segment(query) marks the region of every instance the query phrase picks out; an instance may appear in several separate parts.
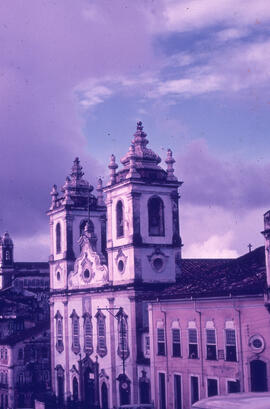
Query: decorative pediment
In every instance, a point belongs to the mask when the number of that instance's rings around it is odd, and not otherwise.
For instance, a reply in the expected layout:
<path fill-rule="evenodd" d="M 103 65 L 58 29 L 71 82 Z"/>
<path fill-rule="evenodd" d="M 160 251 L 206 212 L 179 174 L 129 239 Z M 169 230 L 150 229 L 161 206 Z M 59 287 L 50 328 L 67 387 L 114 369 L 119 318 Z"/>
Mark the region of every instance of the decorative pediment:
<path fill-rule="evenodd" d="M 103 380 L 109 380 L 109 377 L 106 372 L 105 369 L 101 369 L 99 376 L 100 379 Z"/>
<path fill-rule="evenodd" d="M 115 258 L 115 260 L 118 270 L 121 273 L 119 274 L 124 274 L 126 266 L 127 259 L 128 257 L 123 253 L 122 249 L 119 249 L 117 254 Z"/>
<path fill-rule="evenodd" d="M 70 372 L 74 374 L 78 374 L 79 376 L 79 372 L 78 369 L 74 366 L 76 365 L 73 365 L 70 371 Z"/>
<path fill-rule="evenodd" d="M 73 289 L 74 288 L 87 288 L 92 286 L 96 286 L 103 285 L 109 282 L 109 278 L 108 269 L 107 265 L 102 264 L 100 255 L 96 252 L 95 247 L 93 240 L 92 233 L 87 232 L 83 234 L 80 240 L 81 247 L 81 251 L 80 255 L 76 260 L 74 264 L 74 271 L 70 274 L 68 282 L 68 287 Z"/>

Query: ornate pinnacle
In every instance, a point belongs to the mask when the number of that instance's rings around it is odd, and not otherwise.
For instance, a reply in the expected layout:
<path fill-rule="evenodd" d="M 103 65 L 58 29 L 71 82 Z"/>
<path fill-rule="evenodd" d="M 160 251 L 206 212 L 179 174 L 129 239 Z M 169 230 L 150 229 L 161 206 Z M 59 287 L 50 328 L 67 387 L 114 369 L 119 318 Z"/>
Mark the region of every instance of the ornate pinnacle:
<path fill-rule="evenodd" d="M 82 171 L 82 165 L 81 167 L 79 159 L 80 158 L 76 157 L 73 163 L 73 165 L 71 171 L 71 178 L 74 180 L 80 180 L 84 174 Z"/>
<path fill-rule="evenodd" d="M 108 168 L 110 169 L 110 183 L 113 184 L 116 182 L 116 170 L 118 167 L 117 163 L 116 165 L 115 155 L 113 154 L 112 153 L 111 158 Z"/>
<path fill-rule="evenodd" d="M 50 209 L 52 210 L 56 205 L 57 198 L 58 194 L 57 189 L 57 185 L 54 184 L 50 193 L 51 197 L 52 197 L 52 201 Z"/>
<path fill-rule="evenodd" d="M 165 161 L 165 162 L 167 165 L 167 175 L 168 180 L 174 180 L 177 178 L 174 175 L 174 170 L 173 165 L 175 162 L 174 158 L 173 158 L 171 149 L 168 149 L 167 153 L 167 157 Z"/>
<path fill-rule="evenodd" d="M 66 181 L 63 187 L 64 193 L 64 199 L 63 204 L 71 204 L 73 203 L 70 196 L 70 181 L 71 181 L 69 177 L 68 178 L 67 176 Z"/>
<path fill-rule="evenodd" d="M 147 134 L 143 131 L 143 126 L 141 121 L 138 121 L 137 124 L 137 129 L 134 135 L 134 139 L 132 140 L 132 144 L 134 144 L 136 146 L 140 146 L 142 150 L 143 150 L 148 143 L 148 141 L 146 138 Z"/>
<path fill-rule="evenodd" d="M 131 144 L 128 153 L 128 155 L 130 163 L 130 167 L 129 171 L 126 176 L 126 178 L 133 178 L 138 177 L 140 176 L 137 171 L 135 165 L 135 148 L 134 144 Z M 138 126 L 139 122 L 137 125 L 137 130 L 138 128 Z"/>
<path fill-rule="evenodd" d="M 98 180 L 97 189 L 96 187 L 97 195 L 97 201 L 98 205 L 102 206 L 103 204 L 104 206 L 103 195 L 103 189 L 102 180 L 100 177 Z"/>

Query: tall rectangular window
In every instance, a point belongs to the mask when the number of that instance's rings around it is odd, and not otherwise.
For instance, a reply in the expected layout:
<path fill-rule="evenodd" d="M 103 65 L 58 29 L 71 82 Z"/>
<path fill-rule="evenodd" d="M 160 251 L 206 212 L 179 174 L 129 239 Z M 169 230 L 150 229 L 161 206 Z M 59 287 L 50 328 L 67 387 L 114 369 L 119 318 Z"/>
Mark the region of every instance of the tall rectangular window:
<path fill-rule="evenodd" d="M 215 329 L 206 329 L 206 341 L 207 355 L 207 359 L 210 360 L 215 360 L 217 359 L 216 344 L 216 334 Z"/>
<path fill-rule="evenodd" d="M 158 355 L 165 356 L 165 332 L 164 328 L 157 328 L 157 339 Z"/>
<path fill-rule="evenodd" d="M 100 356 L 103 357 L 107 354 L 106 335 L 106 329 L 105 316 L 99 309 L 96 315 L 97 321 L 97 351 Z"/>
<path fill-rule="evenodd" d="M 74 309 L 73 309 L 72 313 L 70 316 L 70 317 L 72 321 L 72 349 L 75 354 L 79 353 L 80 351 L 80 334 L 79 321 L 79 317 Z"/>
<path fill-rule="evenodd" d="M 197 329 L 195 328 L 190 328 L 188 329 L 189 347 L 189 358 L 192 359 L 197 359 L 198 357 L 198 346 L 197 333 Z"/>
<path fill-rule="evenodd" d="M 208 396 L 209 397 L 213 396 L 218 395 L 218 384 L 217 379 L 212 379 L 208 378 L 207 382 Z"/>
<path fill-rule="evenodd" d="M 151 336 L 147 335 L 145 337 L 145 356 L 149 357 L 150 355 L 150 337 Z"/>
<path fill-rule="evenodd" d="M 237 361 L 236 346 L 236 341 L 235 330 L 233 329 L 227 329 L 225 330 L 226 346 L 226 361 L 230 361 L 232 362 Z"/>
<path fill-rule="evenodd" d="M 60 353 L 64 350 L 63 337 L 63 318 L 61 315 L 59 311 L 58 310 L 55 316 L 56 322 L 56 350 Z"/>
<path fill-rule="evenodd" d="M 182 409 L 182 397 L 181 380 L 181 376 L 179 375 L 174 375 L 174 409 Z"/>
<path fill-rule="evenodd" d="M 163 373 L 159 373 L 159 409 L 167 409 L 166 406 L 166 393 L 165 378 L 165 374 Z"/>
<path fill-rule="evenodd" d="M 92 323 L 91 318 L 89 314 L 86 314 L 84 318 L 85 319 L 84 324 L 84 346 L 85 352 L 87 352 L 91 354 L 93 351 L 93 338 Z"/>
<path fill-rule="evenodd" d="M 191 376 L 190 381 L 190 385 L 191 401 L 191 405 L 199 400 L 199 386 L 198 377 L 196 376 Z"/>
<path fill-rule="evenodd" d="M 181 355 L 181 350 L 180 333 L 180 329 L 173 328 L 172 331 L 172 347 L 173 357 L 180 357 Z"/>

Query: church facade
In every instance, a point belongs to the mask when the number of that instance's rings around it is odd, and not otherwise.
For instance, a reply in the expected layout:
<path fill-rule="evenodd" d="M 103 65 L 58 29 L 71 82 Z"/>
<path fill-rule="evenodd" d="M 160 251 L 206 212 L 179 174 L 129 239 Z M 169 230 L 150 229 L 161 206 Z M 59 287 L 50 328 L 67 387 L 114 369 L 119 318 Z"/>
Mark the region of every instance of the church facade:
<path fill-rule="evenodd" d="M 121 160 L 122 166 L 119 170 L 113 154 L 109 165 L 110 181 L 104 188 L 100 179 L 94 196 L 93 188 L 84 178 L 78 157 L 74 161 L 71 173 L 67 178 L 60 194 L 54 184 L 51 194 L 52 200 L 49 211 L 51 240 L 50 273 L 51 296 L 50 300 L 52 387 L 60 406 L 69 401 L 82 402 L 89 408 L 101 407 L 105 409 L 127 404 L 151 403 L 150 344 L 147 304 L 149 300 L 158 295 L 160 291 L 175 283 L 180 275 L 181 241 L 179 230 L 178 190 L 181 184 L 174 175 L 172 151 L 168 150 L 165 170 L 160 166 L 161 158 L 147 147 L 148 142 L 141 122 L 137 122 L 137 129 L 128 152 Z"/>

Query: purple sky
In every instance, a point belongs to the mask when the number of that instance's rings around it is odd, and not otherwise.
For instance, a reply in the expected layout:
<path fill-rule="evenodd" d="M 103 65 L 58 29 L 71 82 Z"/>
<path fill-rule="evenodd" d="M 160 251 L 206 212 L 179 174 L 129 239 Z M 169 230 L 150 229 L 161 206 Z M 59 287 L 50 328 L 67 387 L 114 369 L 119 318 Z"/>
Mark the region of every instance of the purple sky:
<path fill-rule="evenodd" d="M 14 239 L 16 260 L 47 260 L 49 252 L 49 226 L 45 212 L 49 208 L 51 184 L 62 185 L 75 157 L 80 156 L 87 179 L 95 186 L 98 176 L 108 176 L 107 164 L 113 151 L 118 159 L 126 153 L 138 118 L 143 121 L 152 148 L 165 159 L 166 148 L 171 147 L 176 159 L 176 174 L 184 182 L 181 198 L 181 224 L 184 246 L 183 255 L 189 257 L 219 257 L 236 256 L 246 252 L 249 241 L 255 246 L 262 245 L 262 214 L 270 208 L 269 156 L 270 64 L 270 5 L 268 0 L 249 0 L 247 8 L 245 0 L 217 0 L 88 0 L 14 0 L 0 3 L 0 136 L 1 140 L 0 161 L 1 195 L 0 231 L 8 230 Z"/>

